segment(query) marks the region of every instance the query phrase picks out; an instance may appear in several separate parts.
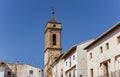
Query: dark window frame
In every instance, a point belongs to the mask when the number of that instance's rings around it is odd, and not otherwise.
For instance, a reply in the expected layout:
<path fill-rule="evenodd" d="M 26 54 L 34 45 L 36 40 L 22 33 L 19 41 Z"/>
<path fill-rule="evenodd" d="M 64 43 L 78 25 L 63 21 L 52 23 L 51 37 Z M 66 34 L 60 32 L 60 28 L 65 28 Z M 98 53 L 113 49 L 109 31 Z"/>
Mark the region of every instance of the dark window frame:
<path fill-rule="evenodd" d="M 54 25 L 53 23 L 53 27 L 56 27 L 55 23 Z"/>
<path fill-rule="evenodd" d="M 106 50 L 110 49 L 109 48 L 109 43 L 106 43 Z"/>
<path fill-rule="evenodd" d="M 52 45 L 56 45 L 56 34 L 53 34 L 52 37 Z"/>
<path fill-rule="evenodd" d="M 30 69 L 29 74 L 33 74 L 33 70 L 31 70 Z"/>
<path fill-rule="evenodd" d="M 118 44 L 120 44 L 120 36 L 118 36 L 117 39 Z"/>
<path fill-rule="evenodd" d="M 100 53 L 103 53 L 103 47 L 101 45 L 100 49 Z"/>
<path fill-rule="evenodd" d="M 8 76 L 11 76 L 12 74 L 9 70 L 7 73 Z"/>

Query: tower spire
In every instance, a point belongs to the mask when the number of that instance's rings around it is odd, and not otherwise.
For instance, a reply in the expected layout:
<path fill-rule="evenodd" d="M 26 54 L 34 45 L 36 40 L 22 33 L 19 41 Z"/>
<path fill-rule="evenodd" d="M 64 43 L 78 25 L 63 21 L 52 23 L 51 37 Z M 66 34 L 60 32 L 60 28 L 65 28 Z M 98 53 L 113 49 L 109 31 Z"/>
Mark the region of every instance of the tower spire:
<path fill-rule="evenodd" d="M 47 22 L 52 23 L 60 23 L 60 22 L 56 20 L 55 15 L 54 7 L 52 7 L 52 16 L 50 20 Z"/>

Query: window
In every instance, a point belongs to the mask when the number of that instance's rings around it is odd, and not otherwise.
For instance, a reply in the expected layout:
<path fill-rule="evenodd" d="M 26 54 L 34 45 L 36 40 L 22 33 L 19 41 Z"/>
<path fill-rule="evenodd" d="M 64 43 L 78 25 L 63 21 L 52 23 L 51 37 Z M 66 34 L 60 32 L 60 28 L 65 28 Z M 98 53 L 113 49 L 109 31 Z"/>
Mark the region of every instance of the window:
<path fill-rule="evenodd" d="M 2 62 L 0 63 L 3 65 L 6 63 Z"/>
<path fill-rule="evenodd" d="M 80 75 L 80 77 L 83 77 L 83 75 Z"/>
<path fill-rule="evenodd" d="M 54 27 L 56 27 L 55 23 L 53 26 Z"/>
<path fill-rule="evenodd" d="M 73 77 L 75 77 L 75 69 L 73 72 Z"/>
<path fill-rule="evenodd" d="M 11 72 L 9 70 L 7 74 L 8 74 L 9 77 L 11 74 Z"/>
<path fill-rule="evenodd" d="M 103 63 L 104 68 L 103 69 L 105 77 L 109 77 L 109 71 L 108 67 L 109 67 L 107 62 Z"/>
<path fill-rule="evenodd" d="M 118 43 L 120 43 L 120 36 L 118 36 L 117 39 Z"/>
<path fill-rule="evenodd" d="M 67 67 L 67 63 L 66 61 L 66 65 Z"/>
<path fill-rule="evenodd" d="M 56 45 L 56 34 L 53 34 L 52 39 L 52 44 L 55 45 Z"/>
<path fill-rule="evenodd" d="M 75 56 L 73 56 L 73 60 L 75 60 Z"/>
<path fill-rule="evenodd" d="M 29 74 L 33 74 L 33 70 L 31 70 L 30 69 Z"/>
<path fill-rule="evenodd" d="M 93 69 L 90 69 L 91 77 L 95 77 L 93 75 Z"/>
<path fill-rule="evenodd" d="M 100 49 L 100 53 L 103 53 L 103 47 L 101 45 Z"/>
<path fill-rule="evenodd" d="M 70 68 L 71 66 L 71 58 L 70 56 L 69 63 Z"/>
<path fill-rule="evenodd" d="M 61 77 L 63 77 L 63 69 L 61 69 Z"/>
<path fill-rule="evenodd" d="M 109 48 L 109 43 L 106 43 L 106 50 L 110 49 Z"/>
<path fill-rule="evenodd" d="M 90 59 L 92 59 L 92 53 L 90 53 Z"/>
<path fill-rule="evenodd" d="M 69 77 L 71 77 L 71 73 L 69 73 Z"/>

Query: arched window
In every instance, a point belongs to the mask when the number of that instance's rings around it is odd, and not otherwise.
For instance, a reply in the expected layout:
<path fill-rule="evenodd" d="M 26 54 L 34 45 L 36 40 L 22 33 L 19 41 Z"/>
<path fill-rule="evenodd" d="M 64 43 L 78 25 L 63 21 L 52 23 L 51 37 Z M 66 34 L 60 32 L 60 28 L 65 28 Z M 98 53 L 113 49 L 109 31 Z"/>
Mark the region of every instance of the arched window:
<path fill-rule="evenodd" d="M 56 34 L 53 34 L 52 39 L 52 44 L 55 45 L 56 45 Z"/>

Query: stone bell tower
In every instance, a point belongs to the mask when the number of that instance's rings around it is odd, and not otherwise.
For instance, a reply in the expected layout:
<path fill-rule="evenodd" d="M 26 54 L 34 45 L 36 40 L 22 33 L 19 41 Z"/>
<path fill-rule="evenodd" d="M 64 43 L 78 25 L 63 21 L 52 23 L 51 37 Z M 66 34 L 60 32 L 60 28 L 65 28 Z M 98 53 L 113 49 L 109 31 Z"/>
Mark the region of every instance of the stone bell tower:
<path fill-rule="evenodd" d="M 52 14 L 51 18 L 47 23 L 45 27 L 45 33 L 44 31 L 45 40 L 43 41 L 45 41 L 44 56 L 44 77 L 52 77 L 52 70 L 51 65 L 55 60 L 57 58 L 60 56 L 62 48 L 61 47 L 61 32 L 62 28 L 61 27 L 61 23 L 57 21 L 54 15 L 55 13 L 54 14 L 54 9 L 52 9 Z"/>

